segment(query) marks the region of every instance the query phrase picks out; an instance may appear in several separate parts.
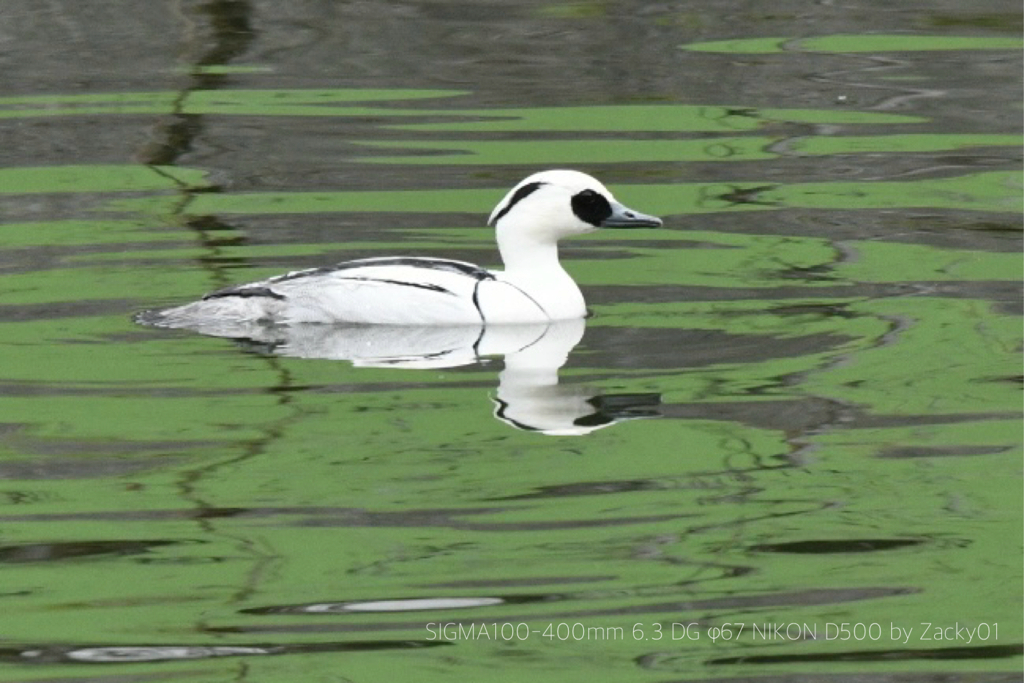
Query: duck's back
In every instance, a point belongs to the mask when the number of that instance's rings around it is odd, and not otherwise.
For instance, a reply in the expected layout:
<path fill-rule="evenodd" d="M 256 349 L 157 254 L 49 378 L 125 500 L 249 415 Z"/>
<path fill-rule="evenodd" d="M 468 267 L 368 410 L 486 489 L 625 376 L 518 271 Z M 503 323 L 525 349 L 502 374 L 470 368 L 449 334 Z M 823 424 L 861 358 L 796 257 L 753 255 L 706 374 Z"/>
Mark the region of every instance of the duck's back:
<path fill-rule="evenodd" d="M 489 271 L 465 262 L 435 258 L 392 257 L 357 260 L 330 267 L 304 270 L 212 292 L 199 301 L 174 308 L 143 314 L 139 320 L 157 326 L 189 328 L 212 321 L 260 321 L 266 323 L 333 323 L 398 325 L 483 324 L 492 319 L 526 316 L 535 319 L 547 316 L 520 291 L 498 280 Z"/>

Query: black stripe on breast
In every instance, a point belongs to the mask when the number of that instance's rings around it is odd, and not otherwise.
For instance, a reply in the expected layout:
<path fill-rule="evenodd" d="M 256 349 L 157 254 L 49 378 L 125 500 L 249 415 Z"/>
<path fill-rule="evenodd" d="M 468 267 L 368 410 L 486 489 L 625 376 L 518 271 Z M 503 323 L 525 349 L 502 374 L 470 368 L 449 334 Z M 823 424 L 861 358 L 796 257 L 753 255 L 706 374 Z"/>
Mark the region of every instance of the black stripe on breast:
<path fill-rule="evenodd" d="M 525 291 L 521 288 L 509 282 L 504 283 L 512 287 L 518 291 L 538 308 L 538 310 L 546 316 L 548 315 L 544 307 Z"/>
<path fill-rule="evenodd" d="M 481 319 L 482 323 L 486 324 L 486 319 L 481 308 L 479 298 L 479 294 L 480 282 L 477 282 L 474 288 L 472 298 L 472 303 L 476 308 Z M 480 340 L 478 337 L 477 344 Z M 474 349 L 477 347 L 474 345 Z"/>

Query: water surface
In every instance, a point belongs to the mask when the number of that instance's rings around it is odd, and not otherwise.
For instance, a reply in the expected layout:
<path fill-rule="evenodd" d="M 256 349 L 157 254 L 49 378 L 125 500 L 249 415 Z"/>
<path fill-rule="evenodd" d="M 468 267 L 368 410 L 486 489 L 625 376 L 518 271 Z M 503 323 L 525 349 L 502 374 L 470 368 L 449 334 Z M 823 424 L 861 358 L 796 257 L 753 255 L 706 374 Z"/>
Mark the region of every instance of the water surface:
<path fill-rule="evenodd" d="M 194 2 L 96 8 L 14 1 L 0 11 L 12 48 L 1 55 L 0 231 L 0 460 L 2 681 L 666 680 L 841 681 L 1019 680 L 1021 665 L 1021 63 L 1021 8 L 1003 1 L 893 8 L 889 4 L 681 8 L 639 3 L 397 4 Z M 316 331 L 229 339 L 136 326 L 132 314 L 294 268 L 384 254 L 443 255 L 496 266 L 486 214 L 513 184 L 538 168 L 575 167 L 601 177 L 626 204 L 665 217 L 664 229 L 597 234 L 563 245 L 562 254 L 594 313 L 583 325 L 494 335 L 488 343 L 425 332 Z"/>

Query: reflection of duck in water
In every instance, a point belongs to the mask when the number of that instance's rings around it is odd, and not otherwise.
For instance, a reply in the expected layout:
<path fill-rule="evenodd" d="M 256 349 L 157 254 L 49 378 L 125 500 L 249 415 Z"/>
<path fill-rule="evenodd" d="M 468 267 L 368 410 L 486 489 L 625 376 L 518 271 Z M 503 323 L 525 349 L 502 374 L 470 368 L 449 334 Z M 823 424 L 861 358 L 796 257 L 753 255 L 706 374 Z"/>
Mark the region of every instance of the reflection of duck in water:
<path fill-rule="evenodd" d="M 585 320 L 574 320 L 518 325 L 454 325 L 450 326 L 334 325 L 312 324 L 278 325 L 221 322 L 194 328 L 204 334 L 232 338 L 251 351 L 291 357 L 347 360 L 356 366 L 413 369 L 440 369 L 480 363 L 487 356 L 504 356 L 504 365 L 495 396 L 495 417 L 516 428 L 554 435 L 580 435 L 629 419 L 658 416 L 659 394 L 600 394 L 595 388 L 582 385 L 560 385 L 558 373 L 585 332 Z"/>
<path fill-rule="evenodd" d="M 661 219 L 635 212 L 620 204 L 598 180 L 577 171 L 555 170 L 534 174 L 515 186 L 493 210 L 488 223 L 494 226 L 505 271 L 490 271 L 465 262 L 434 258 L 400 257 L 371 258 L 342 263 L 334 266 L 297 271 L 261 281 L 235 286 L 208 294 L 202 300 L 162 311 L 147 311 L 136 318 L 141 322 L 155 326 L 194 329 L 241 322 L 290 323 L 342 323 L 400 325 L 479 325 L 533 323 L 584 318 L 587 309 L 578 286 L 558 262 L 557 240 L 601 228 L 660 227 Z"/>
<path fill-rule="evenodd" d="M 582 319 L 550 323 L 536 341 L 512 351 L 505 351 L 505 367 L 499 376 L 499 384 L 495 398 L 495 417 L 517 428 L 552 435 L 581 435 L 629 419 L 660 416 L 655 408 L 660 402 L 660 394 L 600 394 L 586 385 L 559 385 L 558 372 L 582 337 L 586 325 Z"/>

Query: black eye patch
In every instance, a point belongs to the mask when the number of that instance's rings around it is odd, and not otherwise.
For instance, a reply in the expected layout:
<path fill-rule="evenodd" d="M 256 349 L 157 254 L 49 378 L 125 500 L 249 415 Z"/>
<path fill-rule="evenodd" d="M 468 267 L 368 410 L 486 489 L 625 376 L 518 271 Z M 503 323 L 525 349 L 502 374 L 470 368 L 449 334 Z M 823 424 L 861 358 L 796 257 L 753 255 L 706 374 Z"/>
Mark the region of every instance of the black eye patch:
<path fill-rule="evenodd" d="M 604 196 L 590 189 L 579 192 L 571 198 L 571 206 L 575 215 L 583 221 L 597 227 L 612 215 L 612 209 L 610 204 Z"/>

